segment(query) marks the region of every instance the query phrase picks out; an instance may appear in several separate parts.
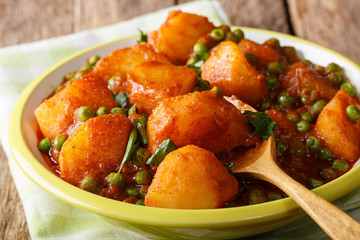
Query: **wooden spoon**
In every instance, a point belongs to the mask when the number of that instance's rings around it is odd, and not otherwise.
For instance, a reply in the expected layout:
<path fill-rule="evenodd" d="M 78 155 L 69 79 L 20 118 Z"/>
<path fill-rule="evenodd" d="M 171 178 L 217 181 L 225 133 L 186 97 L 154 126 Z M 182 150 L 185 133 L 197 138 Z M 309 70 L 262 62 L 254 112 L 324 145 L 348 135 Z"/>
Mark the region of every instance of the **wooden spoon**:
<path fill-rule="evenodd" d="M 276 145 L 273 135 L 266 141 L 264 141 L 260 149 L 251 149 L 236 159 L 232 168 L 233 173 L 241 173 L 253 177 L 267 181 L 275 185 L 281 189 L 297 203 L 332 239 L 351 240 L 349 239 L 360 240 L 360 224 L 338 208 L 322 198 L 318 196 L 294 180 L 278 167 L 275 161 L 276 153 Z"/>

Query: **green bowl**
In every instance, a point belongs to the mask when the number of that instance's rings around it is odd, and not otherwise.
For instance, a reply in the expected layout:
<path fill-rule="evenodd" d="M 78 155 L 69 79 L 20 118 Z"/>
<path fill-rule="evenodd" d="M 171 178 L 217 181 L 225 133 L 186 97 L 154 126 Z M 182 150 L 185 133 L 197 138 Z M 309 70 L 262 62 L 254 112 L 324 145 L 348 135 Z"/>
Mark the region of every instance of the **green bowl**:
<path fill-rule="evenodd" d="M 53 66 L 29 84 L 20 96 L 12 113 L 9 129 L 10 148 L 17 163 L 30 179 L 45 190 L 63 201 L 92 213 L 117 226 L 160 239 L 227 239 L 253 235 L 275 229 L 302 217 L 304 213 L 291 198 L 287 198 L 261 204 L 241 207 L 205 210 L 185 210 L 165 209 L 135 205 L 109 199 L 84 191 L 62 180 L 51 171 L 42 158 L 37 146 L 37 138 L 36 134 L 37 124 L 33 111 L 61 82 L 64 75 L 68 72 L 81 67 L 89 56 L 96 55 L 105 56 L 116 49 L 136 44 L 136 35 L 121 39 L 93 47 L 77 53 Z M 246 37 L 260 43 L 272 37 L 279 38 L 281 45 L 294 46 L 298 51 L 299 55 L 317 64 L 326 65 L 330 62 L 335 62 L 344 68 L 346 74 L 355 86 L 360 90 L 360 67 L 355 63 L 340 54 L 321 46 L 289 35 L 275 32 L 243 27 Z M 350 192 L 360 185 L 358 178 L 360 174 L 360 166 L 357 165 L 344 175 L 312 191 L 327 200 L 332 201 Z"/>

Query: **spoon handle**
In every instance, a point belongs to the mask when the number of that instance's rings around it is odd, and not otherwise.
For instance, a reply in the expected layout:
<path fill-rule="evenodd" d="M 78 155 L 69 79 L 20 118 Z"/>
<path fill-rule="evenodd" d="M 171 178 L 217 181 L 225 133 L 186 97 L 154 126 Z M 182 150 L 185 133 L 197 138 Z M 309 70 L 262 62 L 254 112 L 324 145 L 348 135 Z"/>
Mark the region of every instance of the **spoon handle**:
<path fill-rule="evenodd" d="M 304 210 L 332 239 L 351 240 L 360 239 L 360 224 L 338 208 L 329 202 L 310 191 L 290 177 L 284 172 L 272 161 L 268 161 L 264 164 L 270 164 L 267 166 L 256 166 L 256 163 L 246 170 L 252 175 L 272 183 L 280 188 L 304 209 Z M 262 168 L 262 171 L 259 171 L 258 167 Z M 266 167 L 267 171 L 263 171 L 264 167 Z"/>

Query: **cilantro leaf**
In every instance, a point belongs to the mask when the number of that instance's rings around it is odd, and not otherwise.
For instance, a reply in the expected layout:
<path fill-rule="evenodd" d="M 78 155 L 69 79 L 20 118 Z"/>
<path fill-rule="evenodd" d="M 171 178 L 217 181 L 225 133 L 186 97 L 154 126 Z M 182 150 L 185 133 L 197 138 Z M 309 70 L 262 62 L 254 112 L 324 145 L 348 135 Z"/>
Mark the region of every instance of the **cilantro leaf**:
<path fill-rule="evenodd" d="M 254 116 L 254 117 L 246 122 L 252 124 L 255 128 L 254 135 L 260 135 L 264 141 L 265 140 L 266 140 L 273 134 L 276 127 L 277 126 L 275 122 L 271 120 L 270 116 L 263 112 L 253 112 L 246 110 L 243 114 L 247 115 L 251 115 Z"/>
<path fill-rule="evenodd" d="M 140 39 L 136 42 L 139 44 L 142 42 L 147 42 L 147 38 L 148 38 L 147 34 L 144 34 L 143 31 L 139 30 L 140 35 Z"/>

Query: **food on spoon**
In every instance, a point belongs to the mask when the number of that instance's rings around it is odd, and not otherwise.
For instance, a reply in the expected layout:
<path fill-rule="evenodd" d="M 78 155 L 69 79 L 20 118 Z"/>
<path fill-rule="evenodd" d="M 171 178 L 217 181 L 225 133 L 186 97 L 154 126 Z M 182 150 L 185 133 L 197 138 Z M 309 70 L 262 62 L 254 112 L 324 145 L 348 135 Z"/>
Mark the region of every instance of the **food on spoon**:
<path fill-rule="evenodd" d="M 196 74 L 195 70 L 184 66 L 177 66 L 172 64 L 153 61 L 148 61 L 138 65 L 128 74 L 128 91 L 131 102 L 135 103 L 139 111 L 148 114 L 150 114 L 155 107 L 163 100 L 167 98 L 189 93 L 196 85 Z"/>
<path fill-rule="evenodd" d="M 88 120 L 71 135 L 63 145 L 60 154 L 59 160 L 60 172 L 61 172 L 60 177 L 66 181 L 76 186 L 80 186 L 82 180 L 87 176 L 92 176 L 99 179 L 103 178 L 112 171 L 120 166 L 120 162 L 124 154 L 130 132 L 132 128 L 132 125 L 129 119 L 123 114 L 108 114 L 101 116 L 92 118 Z"/>
<path fill-rule="evenodd" d="M 255 68 L 250 65 L 237 44 L 231 41 L 223 41 L 213 49 L 210 55 L 205 62 L 203 68 L 201 76 L 204 79 L 210 82 L 211 86 L 217 86 L 228 96 L 234 95 L 243 101 L 251 105 L 254 105 L 260 102 L 264 97 L 268 95 L 268 90 L 266 87 L 266 83 L 264 75 L 260 74 Z"/>
<path fill-rule="evenodd" d="M 319 135 L 331 152 L 335 154 L 338 157 L 348 161 L 352 161 L 360 157 L 360 142 L 359 138 L 360 134 L 360 121 L 357 120 L 353 121 L 348 115 L 346 110 L 349 106 L 353 106 L 358 109 L 360 108 L 360 104 L 356 100 L 349 96 L 347 90 L 339 90 L 335 96 L 325 107 L 318 117 L 316 124 L 316 130 Z"/>
<path fill-rule="evenodd" d="M 165 55 L 169 58 L 171 62 L 175 62 L 179 64 L 185 64 L 187 60 L 190 53 L 192 52 L 194 45 L 198 39 L 198 38 L 214 29 L 214 25 L 208 21 L 207 17 L 200 16 L 195 14 L 187 13 L 178 10 L 169 12 L 168 17 L 163 25 L 157 30 L 150 34 L 148 41 L 155 49 L 159 53 L 161 53 Z"/>
<path fill-rule="evenodd" d="M 185 209 L 205 209 L 222 207 L 225 203 L 234 199 L 237 193 L 238 184 L 236 179 L 229 172 L 212 153 L 197 146 L 192 145 L 188 145 L 168 154 L 158 167 L 157 172 L 149 188 L 145 198 L 145 205 L 155 207 Z"/>
<path fill-rule="evenodd" d="M 52 140 L 61 135 L 66 135 L 70 136 L 83 122 L 77 118 L 78 111 L 81 106 L 87 106 L 93 109 L 97 109 L 103 106 L 109 109 L 117 106 L 110 92 L 107 87 L 107 84 L 100 79 L 96 74 L 90 73 L 75 81 L 65 88 L 50 98 L 45 100 L 40 106 L 36 108 L 34 112 L 40 128 L 44 137 L 46 137 Z"/>
<path fill-rule="evenodd" d="M 109 84 L 109 88 L 116 94 L 121 91 L 127 92 L 126 79 L 127 81 L 127 74 L 131 72 L 135 67 L 137 65 L 143 62 L 152 60 L 162 62 L 169 62 L 169 60 L 163 55 L 156 52 L 150 45 L 145 43 L 141 43 L 133 46 L 116 50 L 109 55 L 103 58 L 98 61 L 94 68 L 94 73 L 100 77 L 101 79 Z"/>
<path fill-rule="evenodd" d="M 185 146 L 191 144 L 199 146 L 214 153 L 225 151 L 229 151 L 238 146 L 251 146 L 259 143 L 260 139 L 253 135 L 252 129 L 246 122 L 246 117 L 229 102 L 225 100 L 222 96 L 211 90 L 210 91 L 196 92 L 181 96 L 166 99 L 159 104 L 154 110 L 150 116 L 148 122 L 147 134 L 149 139 L 149 149 L 153 154 L 162 141 L 166 139 L 171 139 L 179 147 Z"/>

